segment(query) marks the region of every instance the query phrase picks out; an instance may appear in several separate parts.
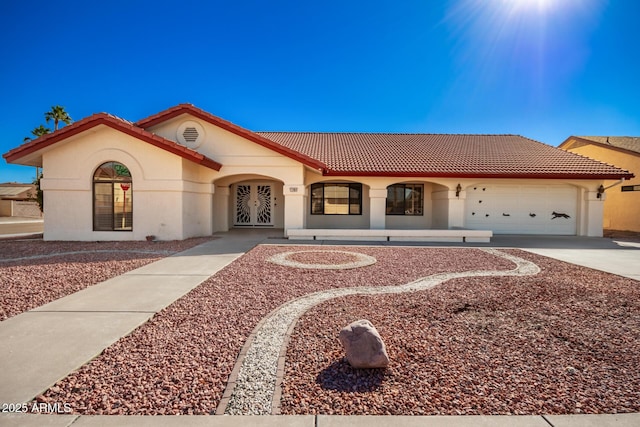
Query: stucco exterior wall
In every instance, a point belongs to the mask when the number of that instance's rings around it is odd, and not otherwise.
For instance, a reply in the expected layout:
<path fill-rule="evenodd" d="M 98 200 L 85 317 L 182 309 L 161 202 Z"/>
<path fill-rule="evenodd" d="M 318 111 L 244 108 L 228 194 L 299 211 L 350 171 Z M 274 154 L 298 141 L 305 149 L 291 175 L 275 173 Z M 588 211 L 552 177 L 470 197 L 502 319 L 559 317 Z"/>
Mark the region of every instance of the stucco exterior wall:
<path fill-rule="evenodd" d="M 69 139 L 43 154 L 44 179 L 40 182 L 44 191 L 45 217 L 44 240 L 144 240 L 147 235 L 153 235 L 162 240 L 185 239 L 182 221 L 184 183 L 182 179 L 182 158 L 103 125 Z M 133 220 L 133 231 L 93 231 L 93 175 L 97 167 L 108 161 L 117 161 L 129 168 L 132 176 Z"/>
<path fill-rule="evenodd" d="M 606 190 L 606 197 L 603 212 L 603 228 L 613 230 L 640 231 L 640 191 L 622 192 L 620 187 L 630 185 L 640 185 L 640 154 L 634 154 L 587 143 L 571 144 L 566 150 L 628 170 L 634 174 L 635 178 L 627 180 L 620 184 L 615 181 L 604 181 L 604 187 L 614 186 Z"/>
<path fill-rule="evenodd" d="M 211 198 L 211 194 L 207 194 L 188 192 L 182 194 L 182 231 L 184 238 L 186 238 L 212 234 Z"/>
<path fill-rule="evenodd" d="M 300 163 L 278 153 L 204 121 L 185 114 L 151 128 L 149 130 L 172 141 L 177 141 L 177 130 L 184 121 L 194 121 L 201 125 L 205 133 L 202 143 L 195 150 L 221 163 L 224 167 L 218 172 L 207 170 L 204 174 L 191 178 L 203 182 L 215 180 L 217 185 L 222 178 L 250 174 L 257 175 L 278 180 L 285 183 L 296 184 L 303 184 L 304 166 Z M 244 178 L 240 177 L 236 180 L 227 180 L 228 185 Z"/>

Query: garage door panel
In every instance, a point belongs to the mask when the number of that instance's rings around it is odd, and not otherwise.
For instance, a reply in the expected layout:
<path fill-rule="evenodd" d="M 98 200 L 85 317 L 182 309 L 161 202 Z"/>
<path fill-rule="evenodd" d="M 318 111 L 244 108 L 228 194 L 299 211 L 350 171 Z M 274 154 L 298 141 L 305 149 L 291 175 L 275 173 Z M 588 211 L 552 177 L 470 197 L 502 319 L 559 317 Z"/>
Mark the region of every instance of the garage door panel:
<path fill-rule="evenodd" d="M 545 234 L 576 235 L 577 188 L 569 186 L 553 186 L 477 185 L 467 189 L 466 208 L 466 228 L 491 230 L 497 234 Z M 553 217 L 552 212 L 567 214 L 569 218 L 561 216 Z"/>

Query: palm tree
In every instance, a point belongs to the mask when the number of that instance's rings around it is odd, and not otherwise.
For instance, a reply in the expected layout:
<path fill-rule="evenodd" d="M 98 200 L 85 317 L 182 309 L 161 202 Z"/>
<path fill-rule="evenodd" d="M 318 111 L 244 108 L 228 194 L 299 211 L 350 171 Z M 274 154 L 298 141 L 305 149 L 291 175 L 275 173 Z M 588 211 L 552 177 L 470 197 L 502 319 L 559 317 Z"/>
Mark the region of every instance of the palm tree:
<path fill-rule="evenodd" d="M 50 129 L 43 126 L 43 125 L 39 125 L 41 126 L 35 128 L 30 132 L 37 138 L 38 138 L 44 135 L 51 133 Z M 23 142 L 27 142 L 32 140 L 34 138 L 30 137 L 25 137 Z"/>
<path fill-rule="evenodd" d="M 51 107 L 51 110 L 45 113 L 45 119 L 47 123 L 51 120 L 53 120 L 54 126 L 54 131 L 58 130 L 58 125 L 60 121 L 64 122 L 65 124 L 69 124 L 73 122 L 72 118 L 69 115 L 62 106 L 57 105 Z"/>

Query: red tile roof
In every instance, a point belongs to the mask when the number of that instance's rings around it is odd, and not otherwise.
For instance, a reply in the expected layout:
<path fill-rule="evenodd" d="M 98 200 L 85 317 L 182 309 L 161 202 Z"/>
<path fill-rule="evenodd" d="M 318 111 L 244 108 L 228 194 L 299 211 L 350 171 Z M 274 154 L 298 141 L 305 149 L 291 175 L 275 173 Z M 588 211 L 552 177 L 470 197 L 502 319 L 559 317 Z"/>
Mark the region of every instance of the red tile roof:
<path fill-rule="evenodd" d="M 632 173 L 607 164 L 549 146 L 530 139 L 515 135 L 397 134 L 371 133 L 253 132 L 212 115 L 190 104 L 181 104 L 134 123 L 105 113 L 96 114 L 16 148 L 3 155 L 7 162 L 14 162 L 69 137 L 99 125 L 106 125 L 194 162 L 215 170 L 220 170 L 221 164 L 189 148 L 154 134 L 147 129 L 183 114 L 188 114 L 240 136 L 320 171 L 325 175 L 362 176 L 433 177 L 577 179 L 607 179 L 634 178 Z"/>
<path fill-rule="evenodd" d="M 51 133 L 26 143 L 4 154 L 3 156 L 7 162 L 14 162 L 60 141 L 85 131 L 99 125 L 105 125 L 130 135 L 157 147 L 177 155 L 193 162 L 218 171 L 223 165 L 197 152 L 175 142 L 166 139 L 140 128 L 128 121 L 106 113 L 97 113 Z"/>
<path fill-rule="evenodd" d="M 474 177 L 497 178 L 616 179 L 633 176 L 630 172 L 517 135 L 473 135 L 425 134 L 345 133 L 257 132 L 258 134 L 292 150 L 302 153 L 327 165 L 326 175 L 382 176 L 415 177 L 419 176 L 442 177 Z"/>

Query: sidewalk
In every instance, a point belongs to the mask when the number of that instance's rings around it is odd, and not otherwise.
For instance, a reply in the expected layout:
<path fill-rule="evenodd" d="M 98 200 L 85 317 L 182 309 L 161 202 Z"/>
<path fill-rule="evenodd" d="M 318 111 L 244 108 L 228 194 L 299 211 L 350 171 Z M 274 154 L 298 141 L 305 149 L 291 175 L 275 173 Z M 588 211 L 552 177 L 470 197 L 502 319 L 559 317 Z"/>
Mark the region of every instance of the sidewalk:
<path fill-rule="evenodd" d="M 0 403 L 18 403 L 27 402 L 102 352 L 102 350 L 144 323 L 156 313 L 169 305 L 266 238 L 264 234 L 247 233 L 230 239 L 216 239 L 181 253 L 168 257 L 1 322 L 0 327 L 0 365 L 2 373 L 0 384 Z"/>
<path fill-rule="evenodd" d="M 114 278 L 0 323 L 0 405 L 27 402 L 99 354 L 107 347 L 127 334 L 225 266 L 259 243 L 290 244 L 287 240 L 272 238 L 280 233 L 276 230 L 241 231 L 219 234 L 220 238 Z M 640 426 L 640 414 L 536 416 L 325 416 L 165 416 L 148 417 L 53 415 L 49 416 L 1 413 L 0 426 L 134 425 L 139 426 L 154 425 L 167 426 L 190 425 L 229 427 L 245 425 L 272 426 L 329 427 L 356 426 L 369 427 L 396 426 L 409 427 L 426 425 L 438 427 L 472 426 L 557 427 L 623 427 Z M 640 248 L 622 246 L 608 239 L 555 238 L 549 239 L 502 236 L 487 244 L 461 244 L 456 246 L 518 247 L 552 257 L 566 256 L 566 251 L 574 251 L 580 264 L 595 268 L 593 264 L 609 268 L 618 274 L 630 265 L 631 275 L 640 276 Z M 440 243 L 420 246 L 445 246 Z M 326 241 L 324 244 L 346 244 Z M 589 256 L 590 251 L 601 251 Z"/>
<path fill-rule="evenodd" d="M 59 415 L 49 416 L 25 414 L 0 414 L 0 424 L 6 427 L 39 427 L 43 426 L 62 427 L 107 426 L 107 427 L 138 426 L 180 427 L 184 426 L 231 427 L 251 426 L 262 427 L 428 427 L 637 427 L 640 423 L 640 414 L 586 415 L 505 416 L 331 416 L 325 415 L 273 416 L 89 416 Z"/>

